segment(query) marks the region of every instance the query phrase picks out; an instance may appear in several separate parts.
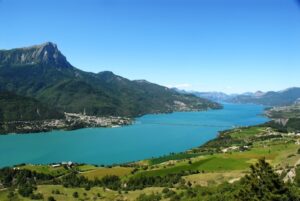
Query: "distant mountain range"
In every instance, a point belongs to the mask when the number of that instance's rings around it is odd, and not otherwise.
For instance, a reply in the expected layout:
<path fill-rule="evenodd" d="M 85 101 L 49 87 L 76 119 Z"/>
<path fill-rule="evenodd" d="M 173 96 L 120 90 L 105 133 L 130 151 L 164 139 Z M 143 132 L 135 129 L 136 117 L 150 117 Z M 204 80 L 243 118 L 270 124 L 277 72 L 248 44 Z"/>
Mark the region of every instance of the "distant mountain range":
<path fill-rule="evenodd" d="M 199 97 L 205 98 L 213 101 L 224 102 L 225 102 L 231 99 L 234 95 L 229 95 L 222 92 L 193 92 L 193 94 Z"/>
<path fill-rule="evenodd" d="M 259 91 L 258 92 L 251 94 L 246 94 L 238 95 L 230 99 L 229 101 L 235 103 L 251 103 L 264 105 L 269 106 L 282 106 L 291 105 L 299 101 L 300 97 L 300 88 L 294 87 L 293 88 L 289 88 L 285 90 L 274 92 L 275 91 L 265 92 L 266 93 Z"/>
<path fill-rule="evenodd" d="M 6 120 L 25 119 L 33 119 L 37 118 L 36 113 L 43 119 L 58 116 L 64 112 L 85 113 L 89 115 L 105 116 L 109 115 L 118 116 L 128 116 L 133 117 L 150 113 L 160 113 L 177 111 L 214 109 L 222 107 L 220 105 L 211 101 L 188 94 L 182 94 L 168 88 L 142 80 L 136 80 L 132 81 L 107 71 L 98 73 L 85 72 L 74 67 L 68 62 L 66 58 L 59 50 L 55 44 L 50 42 L 25 48 L 20 48 L 9 50 L 0 50 L 0 91 L 4 94 L 1 99 L 8 108 L 18 107 L 23 104 L 24 108 L 29 107 L 24 111 L 20 107 L 15 112 L 19 114 L 4 115 Z M 9 101 L 5 101 L 5 98 L 11 98 L 16 100 L 15 105 L 9 105 Z M 14 109 L 6 109 L 1 107 L 2 112 L 15 111 Z M 28 114 L 32 113 L 32 117 L 24 114 Z"/>
<path fill-rule="evenodd" d="M 193 94 L 199 97 L 208 99 L 214 101 L 220 102 L 243 103 L 250 103 L 263 105 L 270 106 L 282 106 L 291 105 L 297 102 L 300 102 L 300 88 L 294 87 L 293 88 L 289 88 L 281 91 L 273 92 L 275 91 L 266 92 L 258 91 L 254 93 L 249 92 L 241 94 L 227 94 L 220 92 L 200 92 L 190 91 L 190 92 L 182 90 L 174 89 L 176 91 L 185 94 Z"/>

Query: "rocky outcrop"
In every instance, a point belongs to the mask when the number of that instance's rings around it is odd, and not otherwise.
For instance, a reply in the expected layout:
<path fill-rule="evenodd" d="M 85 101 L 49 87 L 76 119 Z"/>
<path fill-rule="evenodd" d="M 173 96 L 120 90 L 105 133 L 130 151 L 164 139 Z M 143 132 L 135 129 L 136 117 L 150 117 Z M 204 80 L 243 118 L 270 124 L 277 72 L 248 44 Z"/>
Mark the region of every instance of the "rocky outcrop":
<path fill-rule="evenodd" d="M 0 53 L 0 64 L 20 65 L 33 64 L 43 64 L 48 66 L 65 67 L 72 67 L 70 63 L 68 62 L 66 58 L 58 49 L 56 44 L 49 42 L 43 44 L 22 48 L 18 48 L 10 50 L 1 50 Z"/>

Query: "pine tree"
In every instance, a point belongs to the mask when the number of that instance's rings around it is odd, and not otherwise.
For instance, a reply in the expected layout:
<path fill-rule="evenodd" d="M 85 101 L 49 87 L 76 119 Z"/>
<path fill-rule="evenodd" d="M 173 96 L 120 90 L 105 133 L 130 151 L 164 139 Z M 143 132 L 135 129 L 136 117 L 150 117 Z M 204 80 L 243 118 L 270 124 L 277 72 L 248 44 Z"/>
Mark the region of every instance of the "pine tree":
<path fill-rule="evenodd" d="M 285 183 L 280 179 L 279 175 L 275 173 L 271 166 L 264 159 L 260 159 L 255 165 L 251 165 L 251 173 L 245 176 L 241 181 L 241 185 L 236 196 L 236 200 L 241 201 L 296 201 L 300 200 L 300 199 L 293 194 Z"/>

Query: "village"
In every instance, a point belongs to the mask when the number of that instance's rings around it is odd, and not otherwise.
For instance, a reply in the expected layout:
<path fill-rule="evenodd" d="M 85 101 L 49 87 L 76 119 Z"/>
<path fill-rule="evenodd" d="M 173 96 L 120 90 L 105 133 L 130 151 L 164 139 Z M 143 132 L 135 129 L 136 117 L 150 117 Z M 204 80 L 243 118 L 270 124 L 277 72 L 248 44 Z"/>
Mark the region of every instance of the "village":
<path fill-rule="evenodd" d="M 2 125 L 0 128 L 2 134 L 13 133 L 29 133 L 46 132 L 54 130 L 73 130 L 82 128 L 95 127 L 112 127 L 110 128 L 118 127 L 126 125 L 129 125 L 133 123 L 133 119 L 127 117 L 109 116 L 105 117 L 91 116 L 85 114 L 77 113 L 64 113 L 66 118 L 60 119 L 45 120 L 33 121 L 17 121 L 5 122 L 5 125 Z"/>

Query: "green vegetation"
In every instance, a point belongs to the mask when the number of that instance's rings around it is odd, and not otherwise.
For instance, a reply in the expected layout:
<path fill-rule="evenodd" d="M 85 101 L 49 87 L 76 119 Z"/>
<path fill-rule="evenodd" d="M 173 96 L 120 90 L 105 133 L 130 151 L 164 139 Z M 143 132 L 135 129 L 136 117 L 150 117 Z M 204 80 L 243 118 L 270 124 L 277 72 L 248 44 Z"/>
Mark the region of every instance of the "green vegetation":
<path fill-rule="evenodd" d="M 278 118 L 285 119 L 296 118 L 300 118 L 300 103 L 296 104 L 294 104 L 289 106 L 279 107 L 275 107 L 268 110 L 267 111 L 267 115 L 271 117 L 271 118 L 278 119 Z"/>
<path fill-rule="evenodd" d="M 267 201 L 280 200 L 299 200 L 300 190 L 300 162 L 299 145 L 300 135 L 284 133 L 270 127 L 262 126 L 253 126 L 251 127 L 238 128 L 221 132 L 217 138 L 208 142 L 204 145 L 186 152 L 138 162 L 121 166 L 99 167 L 93 165 L 77 164 L 54 167 L 47 165 L 24 165 L 14 168 L 5 168 L 0 170 L 0 200 L 17 200 L 24 201 L 36 199 L 54 199 L 58 201 L 79 200 L 126 200 L 130 201 L 147 200 L 178 201 L 225 201 L 229 200 L 236 201 L 244 200 L 251 201 L 262 200 Z"/>
<path fill-rule="evenodd" d="M 272 121 L 267 123 L 266 125 L 278 130 L 278 131 L 285 132 L 300 132 L 300 104 L 298 103 L 299 104 L 294 104 L 289 106 L 279 107 L 272 108 L 266 111 L 266 113 L 270 118 L 275 119 Z"/>
<path fill-rule="evenodd" d="M 142 194 L 135 200 L 140 201 L 160 201 L 161 199 L 161 195 L 159 194 L 152 194 L 148 195 L 144 194 Z"/>
<path fill-rule="evenodd" d="M 263 201 L 276 200 L 296 200 L 300 199 L 300 197 L 294 194 L 289 188 L 272 169 L 272 167 L 264 160 L 260 160 L 257 164 L 251 166 L 251 170 L 250 174 L 245 176 L 241 181 L 241 186 L 238 190 L 236 197 L 237 200 L 259 200 Z"/>
<path fill-rule="evenodd" d="M 122 177 L 123 176 L 129 175 L 133 170 L 133 168 L 127 167 L 118 167 L 106 168 L 102 167 L 104 168 L 98 168 L 91 170 L 86 169 L 81 175 L 89 179 L 93 179 L 97 178 L 100 179 L 104 177 L 104 176 L 111 175 Z M 82 170 L 80 167 L 78 168 Z"/>
<path fill-rule="evenodd" d="M 229 170 L 244 169 L 248 167 L 248 164 L 247 164 L 245 159 L 221 158 L 223 157 L 213 157 L 209 156 L 194 162 L 191 164 L 188 163 L 178 164 L 173 167 L 168 167 L 155 170 L 151 170 L 139 173 L 148 176 L 164 176 L 169 174 L 182 173 L 187 175 L 188 174 L 192 174 L 199 173 L 205 171 L 220 171 Z"/>
<path fill-rule="evenodd" d="M 47 105 L 52 108 L 56 108 L 61 112 L 85 113 L 89 115 L 99 115 L 104 116 L 108 115 L 119 116 L 128 116 L 133 117 L 145 114 L 189 110 L 205 110 L 211 108 L 221 108 L 219 104 L 188 94 L 184 95 L 162 86 L 157 85 L 146 81 L 131 81 L 122 77 L 115 75 L 111 72 L 102 72 L 97 74 L 84 72 L 70 65 L 54 44 L 48 43 L 42 45 L 5 51 L 0 50 L 0 91 L 9 91 L 24 96 L 33 98 Z M 46 50 L 48 52 L 47 57 L 39 57 L 40 53 L 43 56 Z M 20 61 L 21 55 L 24 59 Z"/>
<path fill-rule="evenodd" d="M 78 171 L 81 172 L 89 171 L 97 169 L 97 167 L 93 165 L 85 164 L 77 166 Z"/>
<path fill-rule="evenodd" d="M 30 173 L 23 170 L 18 171 L 14 170 L 19 176 L 13 175 L 3 169 L 0 171 L 7 174 L 1 174 L 1 181 L 5 186 L 10 184 L 2 182 L 11 176 L 18 179 L 13 179 L 9 189 L 0 190 L 0 199 L 4 201 L 11 200 L 18 200 L 22 201 L 47 199 L 48 200 L 66 201 L 75 199 L 84 200 L 108 200 L 151 201 L 155 200 L 186 201 L 207 201 L 211 200 L 218 201 L 254 201 L 261 200 L 265 201 L 282 200 L 287 200 L 296 201 L 300 199 L 300 192 L 297 181 L 299 176 L 297 171 L 297 176 L 294 184 L 284 183 L 282 179 L 264 159 L 260 159 L 258 162 L 250 166 L 250 172 L 237 181 L 231 184 L 226 182 L 219 185 L 201 186 L 195 186 L 190 183 L 183 180 L 171 182 L 173 177 L 165 177 L 164 181 L 169 181 L 169 187 L 154 187 L 148 188 L 145 186 L 139 186 L 147 184 L 153 186 L 157 185 L 164 186 L 164 183 L 159 183 L 158 177 L 139 177 L 139 180 L 131 178 L 125 183 L 135 187 L 133 190 L 125 186 L 120 185 L 120 180 L 115 176 L 108 176 L 101 180 L 98 180 L 100 186 L 102 185 L 106 188 L 96 187 L 88 188 L 81 186 L 85 182 L 90 182 L 82 177 L 77 177 L 76 174 L 70 174 L 62 180 L 73 186 L 64 185 L 60 185 L 58 180 L 43 176 Z M 28 187 L 28 181 L 31 181 L 35 177 L 36 186 Z M 13 188 L 18 183 L 18 190 Z M 50 183 L 57 183 L 55 184 L 46 184 L 43 182 Z M 82 184 L 75 182 L 82 181 Z M 23 184 L 22 181 L 27 181 Z"/>
<path fill-rule="evenodd" d="M 0 122 L 19 121 L 41 120 L 52 119 L 59 119 L 64 118 L 63 114 L 56 111 L 57 110 L 50 109 L 43 104 L 39 102 L 32 98 L 22 97 L 24 96 L 19 96 L 10 92 L 1 92 L 0 90 Z"/>
<path fill-rule="evenodd" d="M 23 166 L 18 166 L 19 169 L 23 169 L 32 171 L 37 173 L 49 175 L 54 176 L 54 177 L 63 175 L 67 173 L 68 172 L 67 168 L 63 166 L 59 167 L 54 167 L 46 165 L 21 165 Z"/>
<path fill-rule="evenodd" d="M 154 158 L 150 160 L 149 159 L 149 164 L 152 165 L 158 164 L 168 161 L 173 160 L 177 160 L 193 158 L 194 157 L 199 156 L 199 154 L 197 153 L 188 153 L 182 152 L 184 153 L 172 153 L 169 155 L 164 156 L 156 158 Z"/>

